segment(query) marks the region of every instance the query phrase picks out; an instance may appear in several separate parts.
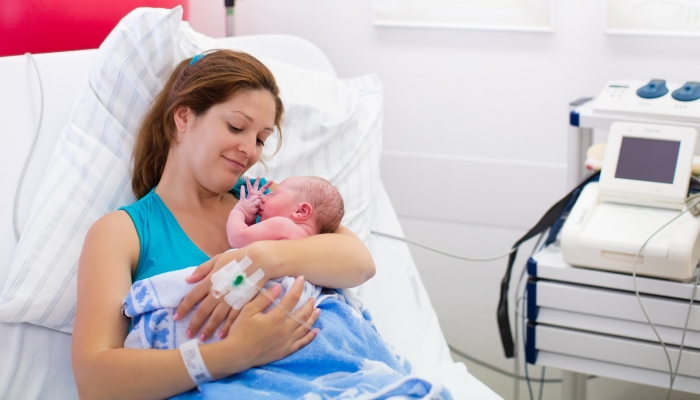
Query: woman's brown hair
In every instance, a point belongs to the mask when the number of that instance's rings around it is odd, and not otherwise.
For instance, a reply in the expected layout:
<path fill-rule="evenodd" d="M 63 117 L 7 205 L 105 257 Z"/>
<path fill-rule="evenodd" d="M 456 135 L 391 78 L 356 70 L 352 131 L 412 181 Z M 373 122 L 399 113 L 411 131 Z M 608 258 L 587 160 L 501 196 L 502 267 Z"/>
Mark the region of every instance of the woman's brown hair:
<path fill-rule="evenodd" d="M 276 105 L 275 125 L 279 135 L 277 151 L 282 143 L 281 123 L 283 108 L 278 88 L 273 75 L 261 62 L 249 54 L 227 50 L 218 50 L 205 55 L 191 65 L 191 58 L 183 61 L 175 68 L 162 91 L 154 100 L 140 127 L 134 148 L 132 189 L 137 199 L 141 198 L 160 182 L 170 149 L 175 144 L 176 130 L 174 119 L 175 110 L 182 107 L 187 107 L 197 116 L 201 116 L 213 106 L 227 101 L 241 91 L 266 90 L 273 95 Z"/>

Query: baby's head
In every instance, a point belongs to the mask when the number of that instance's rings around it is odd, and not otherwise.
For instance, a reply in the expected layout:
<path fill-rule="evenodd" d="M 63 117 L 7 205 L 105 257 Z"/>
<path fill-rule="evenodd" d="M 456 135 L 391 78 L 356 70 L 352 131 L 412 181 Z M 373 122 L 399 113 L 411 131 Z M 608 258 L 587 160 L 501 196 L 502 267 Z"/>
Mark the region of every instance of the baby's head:
<path fill-rule="evenodd" d="M 272 193 L 264 197 L 260 210 L 260 221 L 275 216 L 279 216 L 289 218 L 298 223 L 305 222 L 315 227 L 317 233 L 332 233 L 337 229 L 344 215 L 344 203 L 342 197 L 336 188 L 328 181 L 319 177 L 306 176 L 302 177 L 291 177 L 283 180 Z"/>

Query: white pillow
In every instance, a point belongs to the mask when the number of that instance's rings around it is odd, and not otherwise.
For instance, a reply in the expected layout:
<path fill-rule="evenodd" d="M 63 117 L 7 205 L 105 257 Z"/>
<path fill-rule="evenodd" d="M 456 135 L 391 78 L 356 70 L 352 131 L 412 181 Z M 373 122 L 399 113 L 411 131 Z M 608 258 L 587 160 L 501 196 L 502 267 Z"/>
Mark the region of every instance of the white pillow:
<path fill-rule="evenodd" d="M 0 322 L 27 322 L 71 333 L 76 305 L 76 274 L 78 261 L 84 238 L 90 226 L 101 216 L 135 200 L 131 189 L 129 171 L 131 153 L 138 126 L 151 100 L 162 88 L 174 66 L 182 60 L 206 50 L 197 41 L 207 42 L 206 38 L 193 32 L 181 21 L 182 9 L 178 7 L 172 10 L 154 9 L 137 9 L 123 19 L 100 47 L 85 88 L 75 104 L 68 125 L 64 128 L 35 199 L 12 262 L 8 278 L 0 296 Z M 262 175 L 278 180 L 290 175 L 319 175 L 327 178 L 339 188 L 346 202 L 346 224 L 364 239 L 368 236 L 371 200 L 378 187 L 381 143 L 382 87 L 375 75 L 346 80 L 338 80 L 320 72 L 305 70 L 269 60 L 264 60 L 276 76 L 287 113 L 283 122 L 284 142 L 281 152 L 268 163 L 270 170 Z M 259 172 L 255 166 L 249 173 L 254 175 Z M 267 149 L 276 147 L 272 141 Z"/>

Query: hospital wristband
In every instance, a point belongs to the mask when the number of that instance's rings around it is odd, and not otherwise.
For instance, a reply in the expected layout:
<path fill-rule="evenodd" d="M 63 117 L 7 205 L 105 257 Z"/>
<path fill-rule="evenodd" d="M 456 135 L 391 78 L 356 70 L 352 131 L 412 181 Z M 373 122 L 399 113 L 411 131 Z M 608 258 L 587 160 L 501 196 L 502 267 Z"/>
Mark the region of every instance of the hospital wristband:
<path fill-rule="evenodd" d="M 199 343 L 197 339 L 194 339 L 181 344 L 179 348 L 184 362 L 188 372 L 191 378 L 197 386 L 203 383 L 209 382 L 214 380 L 212 376 L 209 372 L 203 360 L 199 347 Z"/>

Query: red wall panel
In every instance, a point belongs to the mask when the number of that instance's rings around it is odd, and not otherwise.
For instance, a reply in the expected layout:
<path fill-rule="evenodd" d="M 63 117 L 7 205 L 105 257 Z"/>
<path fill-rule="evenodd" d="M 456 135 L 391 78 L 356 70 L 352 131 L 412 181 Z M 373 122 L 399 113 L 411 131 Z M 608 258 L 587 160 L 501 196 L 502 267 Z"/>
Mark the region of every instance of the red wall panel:
<path fill-rule="evenodd" d="M 38 53 L 97 48 L 118 22 L 122 18 L 135 8 L 143 6 L 169 8 L 182 4 L 185 9 L 185 17 L 187 12 L 187 0 L 0 0 L 0 56 L 23 54 L 27 52 Z"/>

